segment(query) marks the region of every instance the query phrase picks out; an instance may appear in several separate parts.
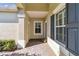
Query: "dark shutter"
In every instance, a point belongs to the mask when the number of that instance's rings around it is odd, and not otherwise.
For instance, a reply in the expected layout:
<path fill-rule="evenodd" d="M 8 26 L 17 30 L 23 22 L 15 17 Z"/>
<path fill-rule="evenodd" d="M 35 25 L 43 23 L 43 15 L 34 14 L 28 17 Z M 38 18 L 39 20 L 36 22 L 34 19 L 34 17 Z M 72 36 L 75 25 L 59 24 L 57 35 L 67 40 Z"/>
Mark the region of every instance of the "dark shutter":
<path fill-rule="evenodd" d="M 79 26 L 78 27 L 79 21 L 78 23 L 79 19 L 78 15 L 79 17 L 79 3 L 78 5 L 77 5 L 74 3 L 71 3 L 66 5 L 67 9 L 67 22 L 66 26 L 67 36 L 67 49 L 72 53 L 76 55 L 78 55 L 79 53 L 78 54 L 79 48 L 78 46 L 79 42 L 78 43 L 79 40 L 78 34 L 79 32 L 79 28 L 78 30 Z M 77 11 L 78 11 L 78 13 L 76 12 Z M 78 6 L 77 8 L 76 6 L 77 6 Z M 78 10 L 77 10 L 77 9 L 78 9 Z"/>
<path fill-rule="evenodd" d="M 51 18 L 51 37 L 54 41 L 54 15 L 52 15 Z"/>
<path fill-rule="evenodd" d="M 76 13 L 75 17 L 76 15 L 76 20 L 78 27 L 77 32 L 77 37 L 78 35 L 77 39 L 77 43 L 76 41 L 77 47 L 77 52 L 79 55 L 79 3 L 76 3 Z"/>

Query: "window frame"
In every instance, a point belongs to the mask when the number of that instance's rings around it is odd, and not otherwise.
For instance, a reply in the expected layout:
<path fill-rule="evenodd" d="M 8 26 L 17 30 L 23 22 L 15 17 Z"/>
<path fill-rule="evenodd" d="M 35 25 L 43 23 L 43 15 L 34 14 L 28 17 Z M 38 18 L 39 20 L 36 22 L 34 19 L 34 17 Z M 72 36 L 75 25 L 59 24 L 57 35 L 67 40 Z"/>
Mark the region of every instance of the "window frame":
<path fill-rule="evenodd" d="M 59 22 L 57 22 L 57 20 L 56 19 L 60 20 L 58 19 L 60 18 L 55 18 L 56 21 L 56 31 L 58 27 L 59 29 L 62 28 L 63 29 L 64 27 L 64 30 L 66 26 L 64 21 L 66 20 L 64 20 L 65 14 L 64 16 L 65 10 L 65 8 L 63 8 L 63 9 L 54 15 L 57 17 L 59 17 L 60 14 L 62 14 L 62 25 L 59 25 Z M 64 46 L 64 40 L 62 43 L 62 40 L 57 40 L 57 36 L 56 37 L 56 41 L 60 44 Z M 65 33 L 65 30 L 61 31 Z M 56 15 L 59 14 L 58 16 Z M 57 32 L 55 33 L 57 34 Z M 58 23 L 58 26 L 57 24 Z M 63 34 L 63 36 L 64 36 L 64 35 Z"/>
<path fill-rule="evenodd" d="M 63 4 L 60 4 L 52 11 L 52 14 L 50 14 L 50 16 L 54 15 L 54 40 L 58 44 L 61 45 L 61 46 L 66 47 L 66 44 L 61 43 L 60 41 L 56 40 L 56 14 L 62 11 L 64 9 L 66 10 L 66 4 L 64 3 Z M 50 21 L 50 24 L 51 24 L 51 21 Z M 51 31 L 50 32 L 51 33 Z M 66 18 L 65 19 L 66 19 Z M 51 28 L 51 27 L 50 28 Z M 51 29 L 50 29 L 51 30 Z M 51 35 L 51 34 L 50 34 Z M 53 39 L 52 40 L 53 40 Z"/>
<path fill-rule="evenodd" d="M 34 35 L 42 35 L 43 33 L 43 22 L 41 21 L 34 21 Z M 35 33 L 35 25 L 36 23 L 40 23 L 41 25 L 41 33 Z"/>

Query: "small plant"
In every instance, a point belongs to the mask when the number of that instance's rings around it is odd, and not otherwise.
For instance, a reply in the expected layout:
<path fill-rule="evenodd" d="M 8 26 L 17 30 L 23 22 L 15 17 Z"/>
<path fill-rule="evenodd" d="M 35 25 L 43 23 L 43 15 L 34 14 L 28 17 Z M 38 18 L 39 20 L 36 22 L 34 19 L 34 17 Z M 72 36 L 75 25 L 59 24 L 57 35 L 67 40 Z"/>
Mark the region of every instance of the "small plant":
<path fill-rule="evenodd" d="M 16 47 L 15 40 L 0 40 L 0 51 L 8 51 L 15 50 Z"/>

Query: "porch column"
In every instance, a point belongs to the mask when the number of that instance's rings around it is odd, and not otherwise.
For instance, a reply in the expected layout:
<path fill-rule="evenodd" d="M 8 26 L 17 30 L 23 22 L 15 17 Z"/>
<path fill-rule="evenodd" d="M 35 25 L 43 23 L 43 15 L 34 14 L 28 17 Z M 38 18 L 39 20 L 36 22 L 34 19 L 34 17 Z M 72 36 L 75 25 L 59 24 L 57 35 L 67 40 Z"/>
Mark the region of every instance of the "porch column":
<path fill-rule="evenodd" d="M 19 19 L 18 28 L 18 46 L 16 47 L 21 48 L 25 48 L 25 44 L 24 37 L 24 23 L 25 15 L 23 10 L 19 10 L 18 15 L 18 21 Z"/>

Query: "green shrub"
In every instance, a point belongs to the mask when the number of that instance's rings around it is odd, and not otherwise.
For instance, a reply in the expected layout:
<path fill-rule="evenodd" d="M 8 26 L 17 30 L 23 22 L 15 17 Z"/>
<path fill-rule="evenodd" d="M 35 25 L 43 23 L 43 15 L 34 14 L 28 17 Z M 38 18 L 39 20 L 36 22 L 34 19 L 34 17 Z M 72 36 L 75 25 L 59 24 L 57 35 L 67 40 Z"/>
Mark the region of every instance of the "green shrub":
<path fill-rule="evenodd" d="M 8 51 L 15 50 L 16 47 L 15 40 L 0 40 L 0 51 Z"/>

